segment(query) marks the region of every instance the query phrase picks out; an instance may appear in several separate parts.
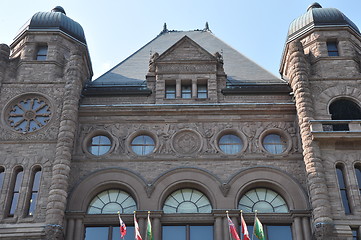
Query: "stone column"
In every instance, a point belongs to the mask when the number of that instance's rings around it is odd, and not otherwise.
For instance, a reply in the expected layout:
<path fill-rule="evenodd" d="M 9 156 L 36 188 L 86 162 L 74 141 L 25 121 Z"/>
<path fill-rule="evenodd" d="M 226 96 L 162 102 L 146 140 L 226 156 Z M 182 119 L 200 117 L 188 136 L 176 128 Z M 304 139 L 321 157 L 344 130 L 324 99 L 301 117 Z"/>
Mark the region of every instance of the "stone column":
<path fill-rule="evenodd" d="M 228 223 L 227 217 L 224 217 L 223 220 L 223 239 L 230 239 L 230 233 Z"/>
<path fill-rule="evenodd" d="M 176 98 L 181 98 L 181 81 L 182 80 L 178 79 L 176 81 Z"/>
<path fill-rule="evenodd" d="M 162 230 L 160 222 L 160 218 L 158 217 L 154 217 L 152 223 L 152 231 L 154 240 L 161 240 L 161 234 Z"/>
<path fill-rule="evenodd" d="M 307 240 L 311 240 L 310 222 L 308 217 L 303 217 L 302 219 L 302 223 L 304 235 L 304 239 Z"/>
<path fill-rule="evenodd" d="M 296 240 L 304 240 L 303 236 L 302 225 L 301 217 L 295 217 L 294 220 L 294 229 L 296 237 Z"/>
<path fill-rule="evenodd" d="M 80 240 L 84 239 L 84 233 L 83 222 L 81 218 L 79 218 L 75 220 L 75 224 L 74 237 L 75 240 Z"/>
<path fill-rule="evenodd" d="M 197 79 L 193 79 L 192 82 L 192 98 L 197 98 L 198 91 L 197 88 Z"/>
<path fill-rule="evenodd" d="M 218 216 L 215 219 L 215 227 L 214 225 L 215 231 L 214 229 L 215 240 L 223 240 L 222 234 L 223 232 L 223 228 L 222 217 Z"/>
<path fill-rule="evenodd" d="M 313 214 L 313 223 L 315 239 L 319 240 L 324 239 L 331 239 L 333 228 L 333 220 L 331 214 L 331 206 L 328 195 L 323 163 L 320 157 L 320 151 L 317 143 L 313 141 L 310 126 L 310 120 L 313 120 L 313 115 L 314 111 L 308 76 L 308 63 L 304 53 L 302 44 L 298 41 L 289 43 L 289 83 L 293 90 L 295 98 L 301 137 L 302 139 L 303 153 L 307 176 L 308 187 Z"/>
<path fill-rule="evenodd" d="M 73 240 L 74 230 L 75 226 L 75 222 L 73 218 L 69 219 L 68 220 L 67 226 L 66 233 L 67 231 L 66 236 L 66 240 Z"/>
<path fill-rule="evenodd" d="M 46 225 L 45 230 L 47 239 L 51 240 L 64 239 L 63 227 L 65 211 L 67 202 L 68 186 L 68 179 L 70 171 L 70 167 L 76 129 L 78 114 L 78 105 L 83 85 L 84 75 L 82 73 L 84 64 L 81 55 L 79 52 L 72 54 L 65 68 L 65 73 L 64 77 L 66 81 L 63 102 L 63 107 L 61 112 L 60 125 L 52 171 L 52 177 L 46 212 Z M 79 231 L 78 220 L 77 221 L 76 231 Z"/>
<path fill-rule="evenodd" d="M 8 67 L 9 58 L 10 56 L 10 47 L 5 44 L 0 44 L 0 91 L 1 89 L 2 83 L 5 77 L 7 67 Z"/>

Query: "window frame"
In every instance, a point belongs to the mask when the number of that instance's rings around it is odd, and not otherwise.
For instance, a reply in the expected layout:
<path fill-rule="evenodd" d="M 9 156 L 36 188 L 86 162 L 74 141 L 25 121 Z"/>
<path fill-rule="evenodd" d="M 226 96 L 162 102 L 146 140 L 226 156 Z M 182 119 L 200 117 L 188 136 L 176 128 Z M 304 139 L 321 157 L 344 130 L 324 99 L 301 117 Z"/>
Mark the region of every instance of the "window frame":
<path fill-rule="evenodd" d="M 340 198 L 344 211 L 344 213 L 347 215 L 351 215 L 352 213 L 352 209 L 349 194 L 348 187 L 346 179 L 345 170 L 345 168 L 343 164 L 336 164 L 336 176 L 339 189 Z"/>
<path fill-rule="evenodd" d="M 193 94 L 192 84 L 190 83 L 182 82 L 181 85 L 181 98 L 184 99 L 192 99 L 192 92 Z"/>
<path fill-rule="evenodd" d="M 48 56 L 48 46 L 46 45 L 39 45 L 37 48 L 36 53 L 35 60 L 40 61 L 46 61 Z"/>
<path fill-rule="evenodd" d="M 244 142 L 242 138 L 242 137 L 235 133 L 231 132 L 227 132 L 220 136 L 217 142 L 217 144 L 220 150 L 225 154 L 230 155 L 234 155 L 238 154 L 242 152 L 244 148 Z M 239 143 L 235 142 L 222 142 L 224 143 L 220 142 L 228 136 L 230 136 L 238 138 L 240 142 Z M 234 152 L 233 150 L 230 151 L 226 150 L 227 148 L 233 146 L 239 146 L 239 151 Z"/>
<path fill-rule="evenodd" d="M 37 208 L 36 207 L 38 201 L 40 189 L 41 180 L 42 176 L 42 169 L 40 166 L 36 166 L 38 167 L 33 168 L 31 175 L 30 183 L 29 186 L 29 190 L 26 203 L 26 216 L 29 217 L 33 217 L 35 212 Z M 37 174 L 41 174 L 39 175 L 37 177 Z"/>
<path fill-rule="evenodd" d="M 137 134 L 133 137 L 131 139 L 129 143 L 129 146 L 132 152 L 138 156 L 146 156 L 151 154 L 155 152 L 156 150 L 157 142 L 155 138 L 150 134 L 146 133 L 141 133 Z M 143 138 L 147 137 L 153 141 L 152 145 L 145 142 L 147 141 L 143 139 L 143 143 L 136 144 L 134 143 L 135 139 L 140 138 L 138 137 L 143 137 Z M 140 147 L 141 149 L 141 153 L 139 153 L 133 149 L 135 148 L 133 147 Z M 148 146 L 154 147 L 150 150 L 152 151 L 145 151 Z"/>
<path fill-rule="evenodd" d="M 328 56 L 333 57 L 337 57 L 339 56 L 339 52 L 338 43 L 336 40 L 330 40 L 326 42 Z"/>
<path fill-rule="evenodd" d="M 13 174 L 11 182 L 11 186 L 9 194 L 8 205 L 6 213 L 7 218 L 8 217 L 14 217 L 16 213 L 19 203 L 20 194 L 24 177 L 24 171 L 23 167 L 17 167 L 13 172 Z M 16 196 L 16 202 L 13 201 Z M 19 178 L 19 174 L 21 174 L 20 176 Z"/>
<path fill-rule="evenodd" d="M 261 150 L 268 154 L 275 155 L 286 155 L 291 150 L 292 146 L 292 139 L 290 135 L 286 132 L 280 129 L 276 128 L 272 129 L 265 130 L 260 136 L 259 139 L 259 145 L 261 148 Z M 267 136 L 272 135 L 272 134 L 281 136 L 280 137 L 282 141 L 283 139 L 284 145 L 283 143 L 284 148 L 283 152 L 279 153 L 273 153 L 267 150 L 267 149 L 264 145 L 264 140 Z"/>
<path fill-rule="evenodd" d="M 101 134 L 97 134 L 89 138 L 88 144 L 87 145 L 87 149 L 89 153 L 95 156 L 102 156 L 107 154 L 111 151 L 113 144 L 112 138 L 110 138 L 107 134 L 103 134 L 99 133 Z M 109 143 L 104 143 L 100 140 L 103 138 L 105 138 L 109 140 Z M 107 151 L 103 153 L 101 153 L 101 149 L 104 147 L 107 147 Z M 98 143 L 93 143 L 93 141 L 95 138 L 99 138 L 99 139 Z M 95 147 L 98 150 L 95 152 L 93 152 L 93 148 Z"/>

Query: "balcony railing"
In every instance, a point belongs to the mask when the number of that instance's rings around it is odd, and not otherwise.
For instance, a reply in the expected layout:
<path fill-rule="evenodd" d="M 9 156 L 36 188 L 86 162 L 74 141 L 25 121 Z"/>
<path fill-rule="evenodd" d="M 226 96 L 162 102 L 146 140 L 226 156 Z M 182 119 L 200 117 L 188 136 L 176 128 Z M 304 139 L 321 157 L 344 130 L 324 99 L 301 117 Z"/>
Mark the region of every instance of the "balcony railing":
<path fill-rule="evenodd" d="M 310 121 L 311 127 L 311 133 L 312 131 L 314 137 L 317 138 L 337 138 L 341 137 L 354 138 L 361 138 L 361 120 L 312 120 Z"/>

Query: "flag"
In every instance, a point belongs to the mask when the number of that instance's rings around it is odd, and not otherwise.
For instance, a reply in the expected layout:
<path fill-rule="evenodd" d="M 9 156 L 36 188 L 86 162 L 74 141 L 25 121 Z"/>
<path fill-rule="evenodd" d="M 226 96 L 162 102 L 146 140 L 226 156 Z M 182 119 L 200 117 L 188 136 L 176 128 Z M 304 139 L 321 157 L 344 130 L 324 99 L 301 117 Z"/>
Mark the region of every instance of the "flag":
<path fill-rule="evenodd" d="M 139 231 L 139 226 L 136 219 L 135 212 L 134 213 L 134 222 L 135 236 L 135 240 L 142 240 L 142 238 Z"/>
<path fill-rule="evenodd" d="M 147 240 L 153 240 L 152 229 L 149 213 L 148 213 L 147 228 Z"/>
<path fill-rule="evenodd" d="M 232 235 L 233 239 L 238 240 L 240 240 L 240 238 L 233 223 L 231 219 L 229 217 L 227 212 L 227 214 L 228 222 L 230 234 Z"/>
<path fill-rule="evenodd" d="M 254 235 L 260 240 L 265 240 L 264 234 L 263 227 L 260 221 L 257 217 L 255 217 L 254 230 Z"/>
<path fill-rule="evenodd" d="M 125 238 L 124 237 L 126 234 L 126 226 L 124 222 L 122 220 L 119 213 L 118 214 L 120 225 L 120 234 L 121 238 Z"/>
<path fill-rule="evenodd" d="M 250 240 L 249 234 L 248 231 L 247 226 L 241 213 L 241 234 L 243 234 L 243 240 Z"/>

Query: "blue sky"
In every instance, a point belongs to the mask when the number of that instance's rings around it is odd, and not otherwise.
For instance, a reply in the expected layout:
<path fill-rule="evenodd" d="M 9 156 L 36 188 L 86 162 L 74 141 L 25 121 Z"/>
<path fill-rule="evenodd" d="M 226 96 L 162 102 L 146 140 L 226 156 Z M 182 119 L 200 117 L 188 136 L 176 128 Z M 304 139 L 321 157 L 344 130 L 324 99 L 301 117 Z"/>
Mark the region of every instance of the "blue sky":
<path fill-rule="evenodd" d="M 1 4 L 0 27 L 0 43 L 10 44 L 20 28 L 35 13 L 41 11 L 49 11 L 57 5 L 61 6 L 65 9 L 67 16 L 80 23 L 84 29 L 93 65 L 94 75 L 93 79 L 102 74 L 130 55 L 158 35 L 166 22 L 169 30 L 186 30 L 203 29 L 207 20 L 211 30 L 216 36 L 278 77 L 279 64 L 290 22 L 305 12 L 307 8 L 314 1 L 302 0 L 261 0 L 257 1 L 241 0 L 184 0 L 180 1 L 164 0 L 90 0 L 86 1 L 82 0 L 19 0 L 17 1 L 6 1 Z M 324 7 L 334 7 L 339 9 L 354 22 L 361 29 L 361 0 L 320 0 L 319 3 Z"/>

